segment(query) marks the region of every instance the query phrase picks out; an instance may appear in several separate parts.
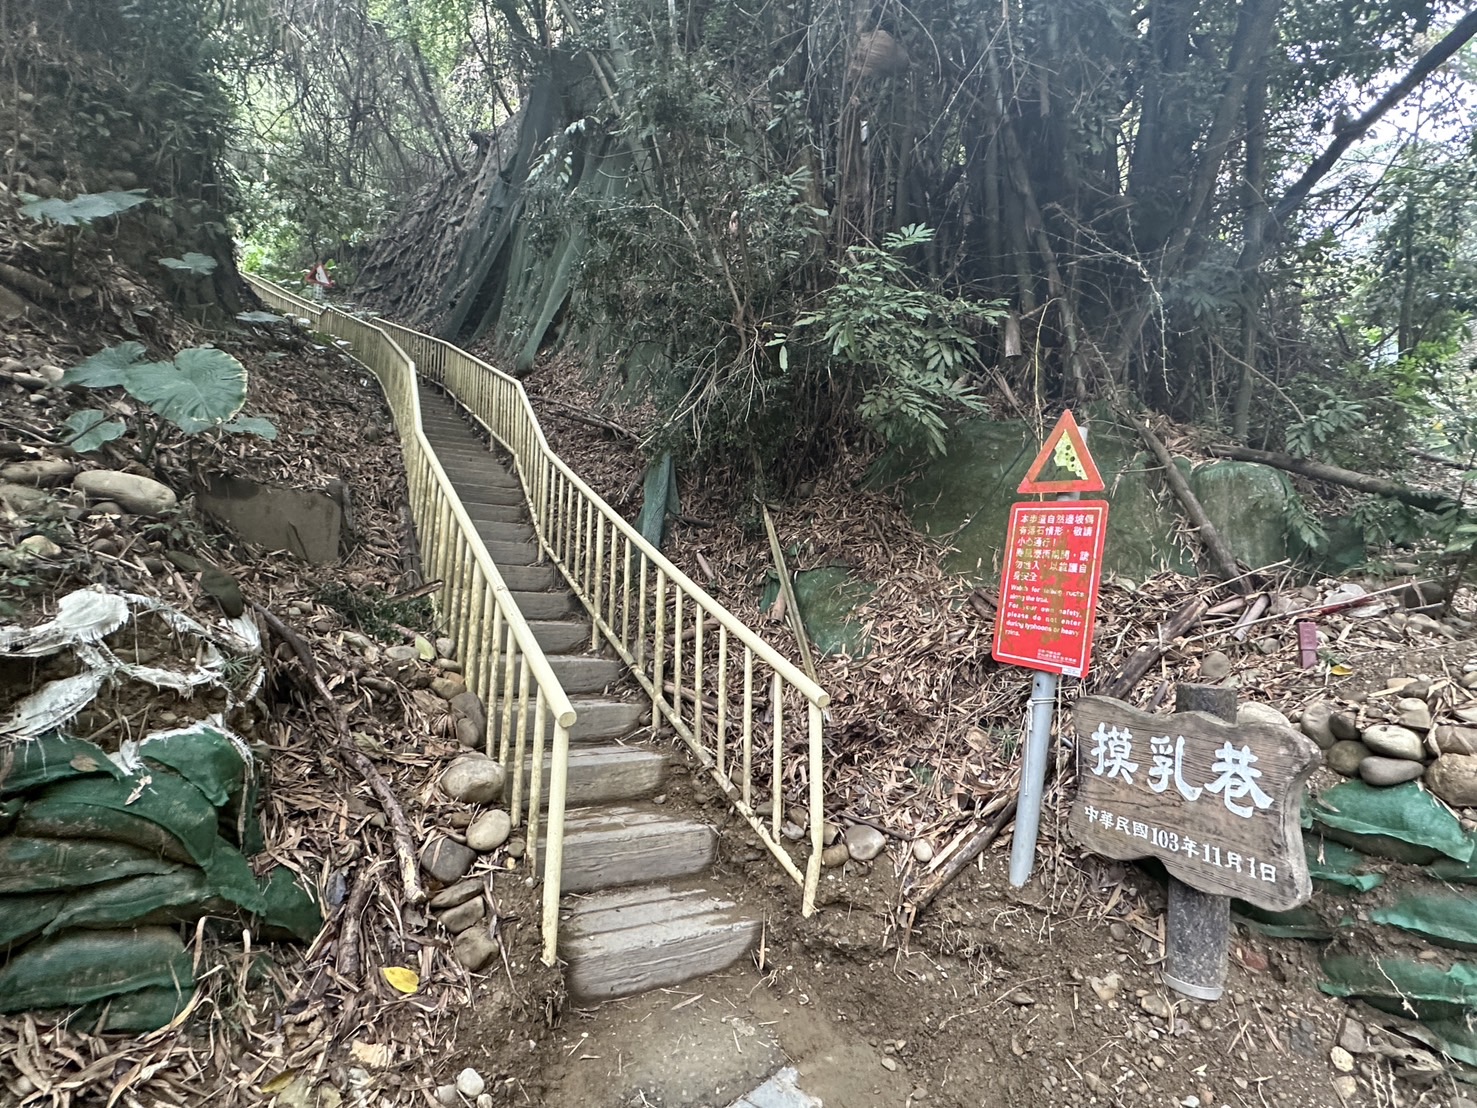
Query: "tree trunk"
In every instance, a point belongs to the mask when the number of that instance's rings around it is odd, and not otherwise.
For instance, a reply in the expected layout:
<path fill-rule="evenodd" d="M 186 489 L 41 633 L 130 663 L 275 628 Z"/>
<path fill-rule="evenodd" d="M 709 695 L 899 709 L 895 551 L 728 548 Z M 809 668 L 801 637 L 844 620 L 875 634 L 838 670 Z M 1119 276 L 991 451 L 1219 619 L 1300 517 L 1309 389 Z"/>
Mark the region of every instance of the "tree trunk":
<path fill-rule="evenodd" d="M 1397 500 L 1428 511 L 1439 512 L 1460 509 L 1460 503 L 1440 492 L 1416 489 L 1391 480 L 1364 474 L 1331 465 L 1280 453 L 1232 445 L 1218 445 L 1206 447 L 1208 453 L 1216 456 L 1264 464 L 1314 479 Z"/>

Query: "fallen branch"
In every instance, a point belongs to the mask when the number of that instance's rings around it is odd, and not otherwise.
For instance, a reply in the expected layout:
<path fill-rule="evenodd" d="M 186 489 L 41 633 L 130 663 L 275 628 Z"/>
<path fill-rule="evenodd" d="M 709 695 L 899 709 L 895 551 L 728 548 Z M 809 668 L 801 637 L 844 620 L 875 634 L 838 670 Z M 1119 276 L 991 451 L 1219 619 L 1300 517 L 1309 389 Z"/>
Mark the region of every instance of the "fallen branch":
<path fill-rule="evenodd" d="M 1142 419 L 1125 410 L 1119 411 L 1131 423 L 1158 460 L 1163 469 L 1167 482 L 1199 533 L 1201 542 L 1219 574 L 1239 592 L 1248 593 L 1252 588 L 1239 569 L 1234 555 L 1206 514 L 1202 506 L 1191 490 L 1166 447 Z"/>
<path fill-rule="evenodd" d="M 1002 832 L 1014 819 L 1018 805 L 1018 796 L 1010 799 L 989 824 L 982 828 L 951 856 L 934 877 L 909 903 L 908 930 L 918 916 L 938 895 L 951 882 L 997 839 Z M 1056 760 L 1047 764 L 1043 786 L 1051 784 L 1056 772 Z"/>
<path fill-rule="evenodd" d="M 1208 600 L 1199 596 L 1184 605 L 1152 641 L 1140 645 L 1115 674 L 1100 686 L 1100 694 L 1119 699 L 1124 698 L 1147 672 L 1167 651 L 1174 641 L 1198 625 L 1210 608 Z"/>
<path fill-rule="evenodd" d="M 818 679 L 809 636 L 803 621 L 778 535 L 767 505 L 761 502 L 762 517 L 766 528 L 779 584 L 779 594 L 784 600 L 788 619 L 797 640 L 803 666 L 808 676 L 814 681 Z"/>
<path fill-rule="evenodd" d="M 401 872 L 402 887 L 407 904 L 419 904 L 427 898 L 419 878 L 419 868 L 414 839 L 402 808 L 382 776 L 370 760 L 354 743 L 344 712 L 328 688 L 309 646 L 277 616 L 261 605 L 253 603 L 252 607 L 276 634 L 291 647 L 301 663 L 314 689 L 330 711 L 336 728 L 339 746 L 345 758 L 354 765 L 372 789 L 390 823 Z"/>
<path fill-rule="evenodd" d="M 1397 500 L 1428 511 L 1439 512 L 1460 508 L 1460 503 L 1443 493 L 1429 490 L 1415 489 L 1391 480 L 1285 454 L 1232 445 L 1215 445 L 1206 448 L 1207 453 L 1216 456 L 1263 464 L 1314 479 Z"/>

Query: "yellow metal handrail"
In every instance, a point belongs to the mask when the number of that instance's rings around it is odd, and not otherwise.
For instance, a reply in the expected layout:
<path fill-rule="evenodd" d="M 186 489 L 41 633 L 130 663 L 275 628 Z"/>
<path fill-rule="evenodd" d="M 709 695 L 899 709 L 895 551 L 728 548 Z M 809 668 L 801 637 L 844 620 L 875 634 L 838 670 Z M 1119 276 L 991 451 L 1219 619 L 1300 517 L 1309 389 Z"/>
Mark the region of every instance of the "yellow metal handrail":
<path fill-rule="evenodd" d="M 409 489 L 410 506 L 428 576 L 444 583 L 434 598 L 454 642 L 466 685 L 487 707 L 486 753 L 493 756 L 493 713 L 500 693 L 502 704 L 497 755 L 512 781 L 511 813 L 515 824 L 521 820 L 525 760 L 530 760 L 527 846 L 531 865 L 538 865 L 538 831 L 546 732 L 552 723 L 547 824 L 543 854 L 544 882 L 542 912 L 543 962 L 552 966 L 556 960 L 570 728 L 576 723 L 576 713 L 425 436 L 420 414 L 416 363 L 383 327 L 296 296 L 275 285 L 248 275 L 248 282 L 263 300 L 278 310 L 305 318 L 314 329 L 345 339 L 355 357 L 379 379 L 399 433 Z"/>
<path fill-rule="evenodd" d="M 667 720 L 784 869 L 802 888 L 802 913 L 814 912 L 824 834 L 822 729 L 829 694 L 678 569 L 577 476 L 549 447 L 521 382 L 451 344 L 381 319 L 382 326 L 411 356 L 425 378 L 441 385 L 513 456 L 543 551 L 555 562 L 588 611 L 593 622 L 592 649 L 602 636 L 619 654 L 652 699 L 654 724 L 659 716 Z M 782 843 L 785 784 L 804 776 L 810 851 L 803 873 Z M 756 811 L 754 790 L 756 727 L 770 728 L 769 812 Z M 786 762 L 786 722 L 791 713 L 805 712 L 806 740 L 801 754 Z M 730 744 L 729 691 L 732 683 L 743 683 L 736 749 Z"/>

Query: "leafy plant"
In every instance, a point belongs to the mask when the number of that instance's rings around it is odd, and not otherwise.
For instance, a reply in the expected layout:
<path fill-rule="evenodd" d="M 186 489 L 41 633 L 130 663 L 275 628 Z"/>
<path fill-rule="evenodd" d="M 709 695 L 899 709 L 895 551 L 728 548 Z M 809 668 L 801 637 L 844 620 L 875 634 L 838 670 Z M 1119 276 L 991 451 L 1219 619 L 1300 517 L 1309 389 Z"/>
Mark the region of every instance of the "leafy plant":
<path fill-rule="evenodd" d="M 1297 456 L 1311 457 L 1334 438 L 1364 426 L 1367 416 L 1363 404 L 1346 398 L 1328 395 L 1321 405 L 1307 417 L 1287 428 L 1286 439 L 1289 451 Z"/>
<path fill-rule="evenodd" d="M 120 387 L 160 418 L 190 437 L 211 429 L 234 434 L 253 434 L 271 441 L 278 433 L 269 419 L 239 416 L 246 399 L 247 379 L 246 369 L 232 356 L 214 347 L 196 347 L 183 350 L 169 362 L 146 361 L 146 349 L 137 342 L 126 342 L 103 350 L 65 372 L 63 386 L 75 385 L 94 389 Z M 122 422 L 107 422 L 104 412 L 77 412 L 66 425 L 76 433 L 70 445 L 81 451 L 91 450 L 124 434 Z M 142 458 L 150 457 L 161 426 L 156 422 L 145 437 Z"/>
<path fill-rule="evenodd" d="M 119 214 L 147 201 L 147 189 L 81 194 L 71 200 L 47 199 L 23 192 L 20 213 L 38 222 L 48 221 L 65 226 L 76 226 Z"/>
<path fill-rule="evenodd" d="M 970 364 L 977 360 L 976 340 L 966 328 L 971 324 L 993 324 L 1005 315 L 1000 302 L 974 303 L 916 286 L 910 277 L 901 252 L 932 241 L 934 232 L 918 223 L 886 236 L 881 247 L 854 246 L 836 284 L 819 307 L 796 320 L 796 329 L 821 325 L 829 356 L 847 362 L 866 373 L 859 413 L 864 421 L 891 443 L 923 442 L 932 454 L 944 453 L 945 415 L 951 410 L 982 410 L 982 405 L 968 378 Z"/>
<path fill-rule="evenodd" d="M 202 253 L 190 251 L 181 258 L 167 257 L 160 259 L 160 264 L 173 271 L 194 276 L 206 276 L 214 272 L 218 265 L 216 259 Z"/>

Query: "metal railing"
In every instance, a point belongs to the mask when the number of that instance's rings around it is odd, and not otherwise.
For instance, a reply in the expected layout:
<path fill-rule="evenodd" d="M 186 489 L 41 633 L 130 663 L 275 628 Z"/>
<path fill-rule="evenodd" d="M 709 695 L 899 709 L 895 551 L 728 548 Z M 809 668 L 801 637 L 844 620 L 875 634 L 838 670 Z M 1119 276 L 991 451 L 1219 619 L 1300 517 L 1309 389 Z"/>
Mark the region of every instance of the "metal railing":
<path fill-rule="evenodd" d="M 585 605 L 593 623 L 592 648 L 603 638 L 620 655 L 652 700 L 654 721 L 666 719 L 787 873 L 803 888 L 802 914 L 814 912 L 824 834 L 822 729 L 829 694 L 671 563 L 567 466 L 548 444 L 520 381 L 445 341 L 381 319 L 380 324 L 411 354 L 425 379 L 441 384 L 514 457 L 541 546 Z M 810 851 L 802 871 L 782 842 L 786 787 L 804 782 Z M 805 738 L 798 754 L 786 760 L 786 739 L 798 714 Z M 770 811 L 755 810 L 757 775 L 767 778 Z M 756 765 L 761 728 L 768 731 L 767 766 Z M 730 691 L 741 687 L 737 720 L 731 718 Z"/>
<path fill-rule="evenodd" d="M 671 563 L 583 481 L 550 448 L 521 382 L 449 343 L 382 319 L 373 326 L 354 319 L 361 329 L 390 336 L 422 376 L 448 392 L 512 455 L 544 556 L 555 563 L 592 618 L 592 649 L 604 638 L 620 656 L 652 700 L 654 722 L 666 719 L 784 870 L 802 887 L 802 915 L 813 914 L 820 873 L 824 831 L 822 731 L 829 694 Z M 783 843 L 786 789 L 805 789 L 809 852 L 802 870 Z M 324 329 L 336 335 L 341 313 L 320 311 Z M 786 741 L 801 727 L 805 739 L 787 759 Z M 768 783 L 769 811 L 762 811 L 755 784 Z M 736 720 L 730 702 L 733 690 L 740 689 Z M 311 311 L 313 304 L 291 297 Z"/>
<path fill-rule="evenodd" d="M 409 500 L 427 577 L 443 582 L 433 599 L 453 639 L 465 684 L 487 707 L 486 753 L 498 758 L 508 772 L 512 790 L 510 811 L 515 824 L 521 821 L 525 764 L 529 780 L 527 847 L 531 865 L 537 866 L 546 736 L 550 728 L 548 807 L 543 854 L 542 958 L 550 966 L 556 961 L 569 741 L 577 715 L 422 430 L 415 362 L 381 326 L 297 297 L 270 283 L 248 276 L 247 280 L 262 299 L 279 311 L 306 318 L 313 328 L 347 341 L 354 357 L 374 374 L 382 386 L 399 434 L 409 490 Z M 501 715 L 495 756 L 493 714 L 501 696 Z"/>

